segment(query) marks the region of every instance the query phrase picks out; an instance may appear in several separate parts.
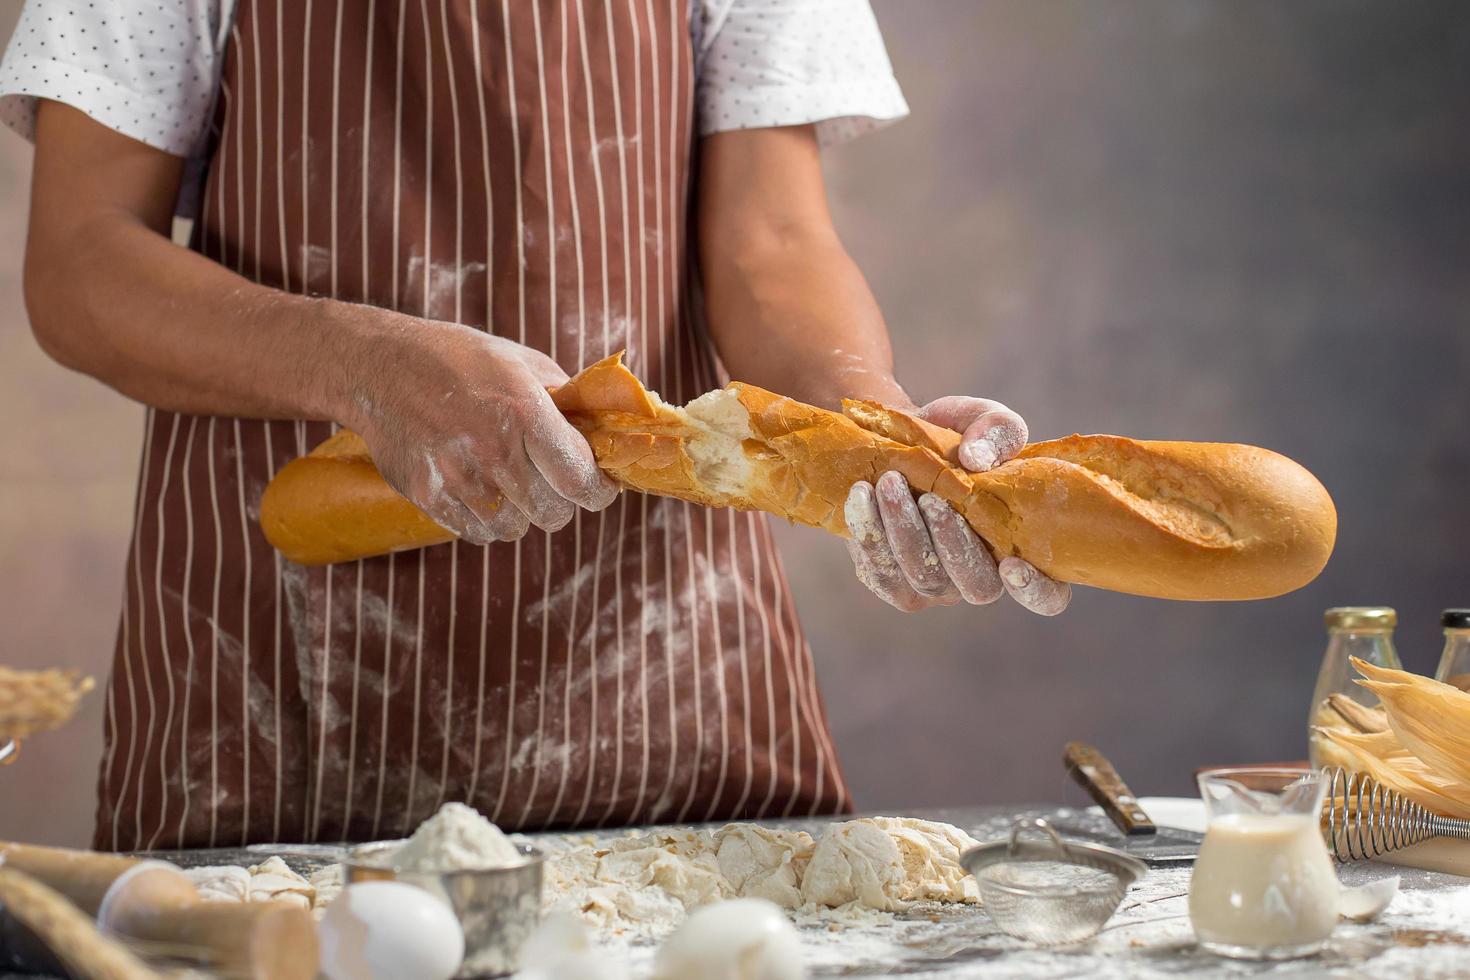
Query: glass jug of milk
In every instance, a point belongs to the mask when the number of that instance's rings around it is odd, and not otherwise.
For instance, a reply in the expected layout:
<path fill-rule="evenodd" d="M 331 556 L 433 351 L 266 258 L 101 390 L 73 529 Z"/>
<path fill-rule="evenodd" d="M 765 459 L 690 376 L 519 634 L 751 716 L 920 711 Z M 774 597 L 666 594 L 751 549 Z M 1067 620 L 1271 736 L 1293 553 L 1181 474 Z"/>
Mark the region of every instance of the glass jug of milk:
<path fill-rule="evenodd" d="M 1249 768 L 1209 770 L 1197 777 L 1209 824 L 1194 869 L 1189 892 L 1190 919 L 1202 947 L 1221 956 L 1255 959 L 1284 959 L 1310 955 L 1322 950 L 1337 921 L 1339 884 L 1319 823 L 1326 782 L 1319 772 L 1287 769 Z"/>

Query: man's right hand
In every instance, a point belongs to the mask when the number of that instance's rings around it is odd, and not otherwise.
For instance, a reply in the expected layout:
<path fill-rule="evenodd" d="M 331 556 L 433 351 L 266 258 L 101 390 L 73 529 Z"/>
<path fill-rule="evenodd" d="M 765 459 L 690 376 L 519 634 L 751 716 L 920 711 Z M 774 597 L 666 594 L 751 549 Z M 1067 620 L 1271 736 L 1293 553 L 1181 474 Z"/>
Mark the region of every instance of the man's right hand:
<path fill-rule="evenodd" d="M 338 416 L 364 438 L 384 479 L 439 524 L 475 544 L 519 539 L 532 525 L 551 532 L 572 521 L 577 508 L 599 511 L 614 501 L 619 488 L 599 470 L 587 441 L 558 411 L 546 390 L 568 381 L 566 373 L 548 356 L 515 342 L 459 325 L 432 320 L 399 325 L 356 362 L 348 382 L 349 402 Z"/>

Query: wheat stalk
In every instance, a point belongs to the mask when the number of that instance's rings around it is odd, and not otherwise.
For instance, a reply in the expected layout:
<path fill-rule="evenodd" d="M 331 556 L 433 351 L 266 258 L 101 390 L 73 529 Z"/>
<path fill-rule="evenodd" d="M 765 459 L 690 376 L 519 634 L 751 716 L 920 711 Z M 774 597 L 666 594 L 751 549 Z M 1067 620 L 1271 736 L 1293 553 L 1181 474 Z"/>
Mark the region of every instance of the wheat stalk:
<path fill-rule="evenodd" d="M 40 671 L 22 671 L 0 666 L 0 744 L 59 727 L 72 717 L 82 696 L 93 688 L 95 682 L 89 677 L 80 677 L 77 672 L 53 669 Z"/>

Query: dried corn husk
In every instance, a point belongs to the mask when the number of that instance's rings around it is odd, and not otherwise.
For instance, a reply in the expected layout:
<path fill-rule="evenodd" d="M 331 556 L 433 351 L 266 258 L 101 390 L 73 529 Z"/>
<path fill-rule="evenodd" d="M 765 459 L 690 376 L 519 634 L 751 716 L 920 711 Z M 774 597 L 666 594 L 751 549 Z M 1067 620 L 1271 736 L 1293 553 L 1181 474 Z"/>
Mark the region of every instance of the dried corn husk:
<path fill-rule="evenodd" d="M 1367 733 L 1388 731 L 1389 727 L 1385 710 L 1381 707 L 1368 707 L 1341 693 L 1333 693 L 1326 700 L 1326 706 L 1344 721 L 1347 726 L 1357 731 Z"/>
<path fill-rule="evenodd" d="M 82 696 L 93 688 L 94 681 L 89 677 L 80 677 L 77 672 L 60 670 L 22 671 L 0 666 L 0 743 L 59 727 L 71 718 Z"/>
<path fill-rule="evenodd" d="M 1374 692 L 1382 702 L 1390 728 L 1405 748 L 1437 774 L 1470 785 L 1470 694 L 1446 684 L 1402 671 L 1385 669 L 1354 659 L 1353 664 L 1364 677 L 1358 683 Z"/>

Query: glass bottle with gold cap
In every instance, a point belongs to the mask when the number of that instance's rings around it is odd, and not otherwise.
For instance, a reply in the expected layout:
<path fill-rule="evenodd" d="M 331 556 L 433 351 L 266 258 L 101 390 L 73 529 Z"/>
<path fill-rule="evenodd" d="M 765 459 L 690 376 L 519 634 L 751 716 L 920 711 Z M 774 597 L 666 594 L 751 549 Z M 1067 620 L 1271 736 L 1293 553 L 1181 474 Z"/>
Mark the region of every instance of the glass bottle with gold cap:
<path fill-rule="evenodd" d="M 1445 609 L 1442 614 L 1441 623 L 1445 638 L 1445 646 L 1435 675 L 1436 679 L 1464 690 L 1470 690 L 1470 609 Z"/>
<path fill-rule="evenodd" d="M 1352 656 L 1385 668 L 1402 669 L 1393 642 L 1393 633 L 1397 620 L 1396 610 L 1388 607 L 1336 607 L 1327 610 L 1323 616 L 1329 639 L 1312 698 L 1309 719 L 1309 736 L 1314 727 L 1341 725 L 1340 717 L 1327 703 L 1331 695 L 1341 695 L 1366 707 L 1376 707 L 1380 701 L 1372 692 L 1354 682 L 1357 676 L 1350 663 Z M 1309 752 L 1312 766 L 1318 767 L 1331 762 L 1320 755 L 1318 738 L 1309 737 Z"/>

